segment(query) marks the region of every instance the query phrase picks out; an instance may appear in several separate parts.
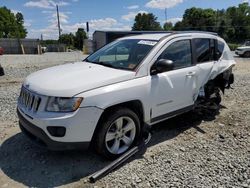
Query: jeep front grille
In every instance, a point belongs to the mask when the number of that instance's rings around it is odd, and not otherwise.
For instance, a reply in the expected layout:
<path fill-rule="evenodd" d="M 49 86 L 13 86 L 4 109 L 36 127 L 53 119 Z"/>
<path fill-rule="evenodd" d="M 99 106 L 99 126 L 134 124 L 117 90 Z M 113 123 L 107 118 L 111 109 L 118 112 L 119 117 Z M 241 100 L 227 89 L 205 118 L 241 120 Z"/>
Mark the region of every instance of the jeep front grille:
<path fill-rule="evenodd" d="M 38 95 L 31 92 L 23 87 L 22 86 L 21 92 L 19 98 L 19 103 L 26 108 L 26 110 L 32 111 L 36 112 L 38 109 L 40 105 L 41 101 L 41 97 L 38 96 Z"/>

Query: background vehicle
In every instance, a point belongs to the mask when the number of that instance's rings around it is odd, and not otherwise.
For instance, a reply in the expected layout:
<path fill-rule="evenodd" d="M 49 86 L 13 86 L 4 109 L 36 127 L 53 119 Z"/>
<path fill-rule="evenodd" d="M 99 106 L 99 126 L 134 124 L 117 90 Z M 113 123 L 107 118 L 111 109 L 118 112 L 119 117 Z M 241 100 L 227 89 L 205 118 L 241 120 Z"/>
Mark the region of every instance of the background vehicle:
<path fill-rule="evenodd" d="M 3 55 L 4 54 L 4 50 L 1 46 L 0 48 L 0 55 Z"/>
<path fill-rule="evenodd" d="M 243 46 L 237 48 L 235 52 L 236 54 L 242 57 L 250 57 L 250 40 L 247 40 L 244 44 Z"/>
<path fill-rule="evenodd" d="M 0 76 L 3 76 L 4 74 L 4 70 L 2 66 L 1 65 L 0 63 Z M 0 55 L 3 55 L 4 51 L 4 50 L 1 46 L 0 48 Z"/>
<path fill-rule="evenodd" d="M 214 34 L 195 32 L 173 32 L 175 33 L 153 34 L 131 36 L 119 39 L 105 46 L 88 57 L 82 62 L 63 65 L 39 71 L 28 76 L 23 84 L 18 102 L 18 114 L 22 131 L 35 140 L 51 149 L 59 149 L 82 148 L 91 145 L 101 154 L 109 158 L 114 158 L 124 153 L 138 141 L 145 125 L 152 125 L 177 115 L 193 109 L 201 100 L 221 102 L 220 93 L 230 86 L 233 82 L 232 66 L 236 65 L 230 50 L 224 40 Z"/>

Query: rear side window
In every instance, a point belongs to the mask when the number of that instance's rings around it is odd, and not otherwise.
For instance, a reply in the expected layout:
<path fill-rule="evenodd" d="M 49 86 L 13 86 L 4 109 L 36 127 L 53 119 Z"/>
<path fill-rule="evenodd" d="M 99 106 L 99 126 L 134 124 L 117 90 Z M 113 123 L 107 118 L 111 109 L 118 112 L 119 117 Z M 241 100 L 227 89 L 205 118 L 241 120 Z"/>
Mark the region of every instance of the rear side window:
<path fill-rule="evenodd" d="M 214 55 L 215 45 L 214 40 L 210 39 L 194 39 L 195 48 L 196 60 L 197 63 L 201 63 L 206 62 L 213 61 L 215 56 Z"/>
<path fill-rule="evenodd" d="M 225 46 L 223 42 L 219 41 L 217 42 L 218 46 L 217 44 L 216 55 L 216 60 L 217 60 L 221 57 L 224 50 L 224 46 Z"/>
<path fill-rule="evenodd" d="M 184 68 L 189 66 L 192 64 L 191 47 L 191 41 L 189 40 L 182 40 L 173 43 L 169 45 L 159 57 L 158 59 L 165 59 L 172 60 L 174 63 L 174 69 Z"/>

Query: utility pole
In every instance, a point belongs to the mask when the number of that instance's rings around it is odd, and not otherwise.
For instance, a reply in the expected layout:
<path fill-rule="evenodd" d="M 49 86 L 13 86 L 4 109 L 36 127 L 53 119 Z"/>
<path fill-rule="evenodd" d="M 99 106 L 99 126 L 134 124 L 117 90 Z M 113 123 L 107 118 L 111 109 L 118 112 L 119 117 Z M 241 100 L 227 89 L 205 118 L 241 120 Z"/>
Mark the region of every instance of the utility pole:
<path fill-rule="evenodd" d="M 167 22 L 167 16 L 168 18 L 167 12 L 167 8 L 165 8 L 165 22 Z"/>
<path fill-rule="evenodd" d="M 89 22 L 86 22 L 86 26 L 87 38 L 89 38 Z"/>
<path fill-rule="evenodd" d="M 59 36 L 59 38 L 61 34 L 60 21 L 59 14 L 58 5 L 56 5 L 57 13 L 58 26 Z"/>

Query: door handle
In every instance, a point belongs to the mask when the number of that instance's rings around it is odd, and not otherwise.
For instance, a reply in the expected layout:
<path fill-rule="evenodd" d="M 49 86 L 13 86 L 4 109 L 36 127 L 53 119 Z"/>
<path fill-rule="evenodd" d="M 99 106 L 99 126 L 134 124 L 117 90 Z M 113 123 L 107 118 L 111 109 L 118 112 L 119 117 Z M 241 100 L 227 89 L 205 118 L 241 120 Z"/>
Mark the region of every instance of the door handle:
<path fill-rule="evenodd" d="M 195 75 L 196 73 L 192 71 L 193 72 L 188 72 L 186 75 L 186 76 L 191 77 Z"/>

